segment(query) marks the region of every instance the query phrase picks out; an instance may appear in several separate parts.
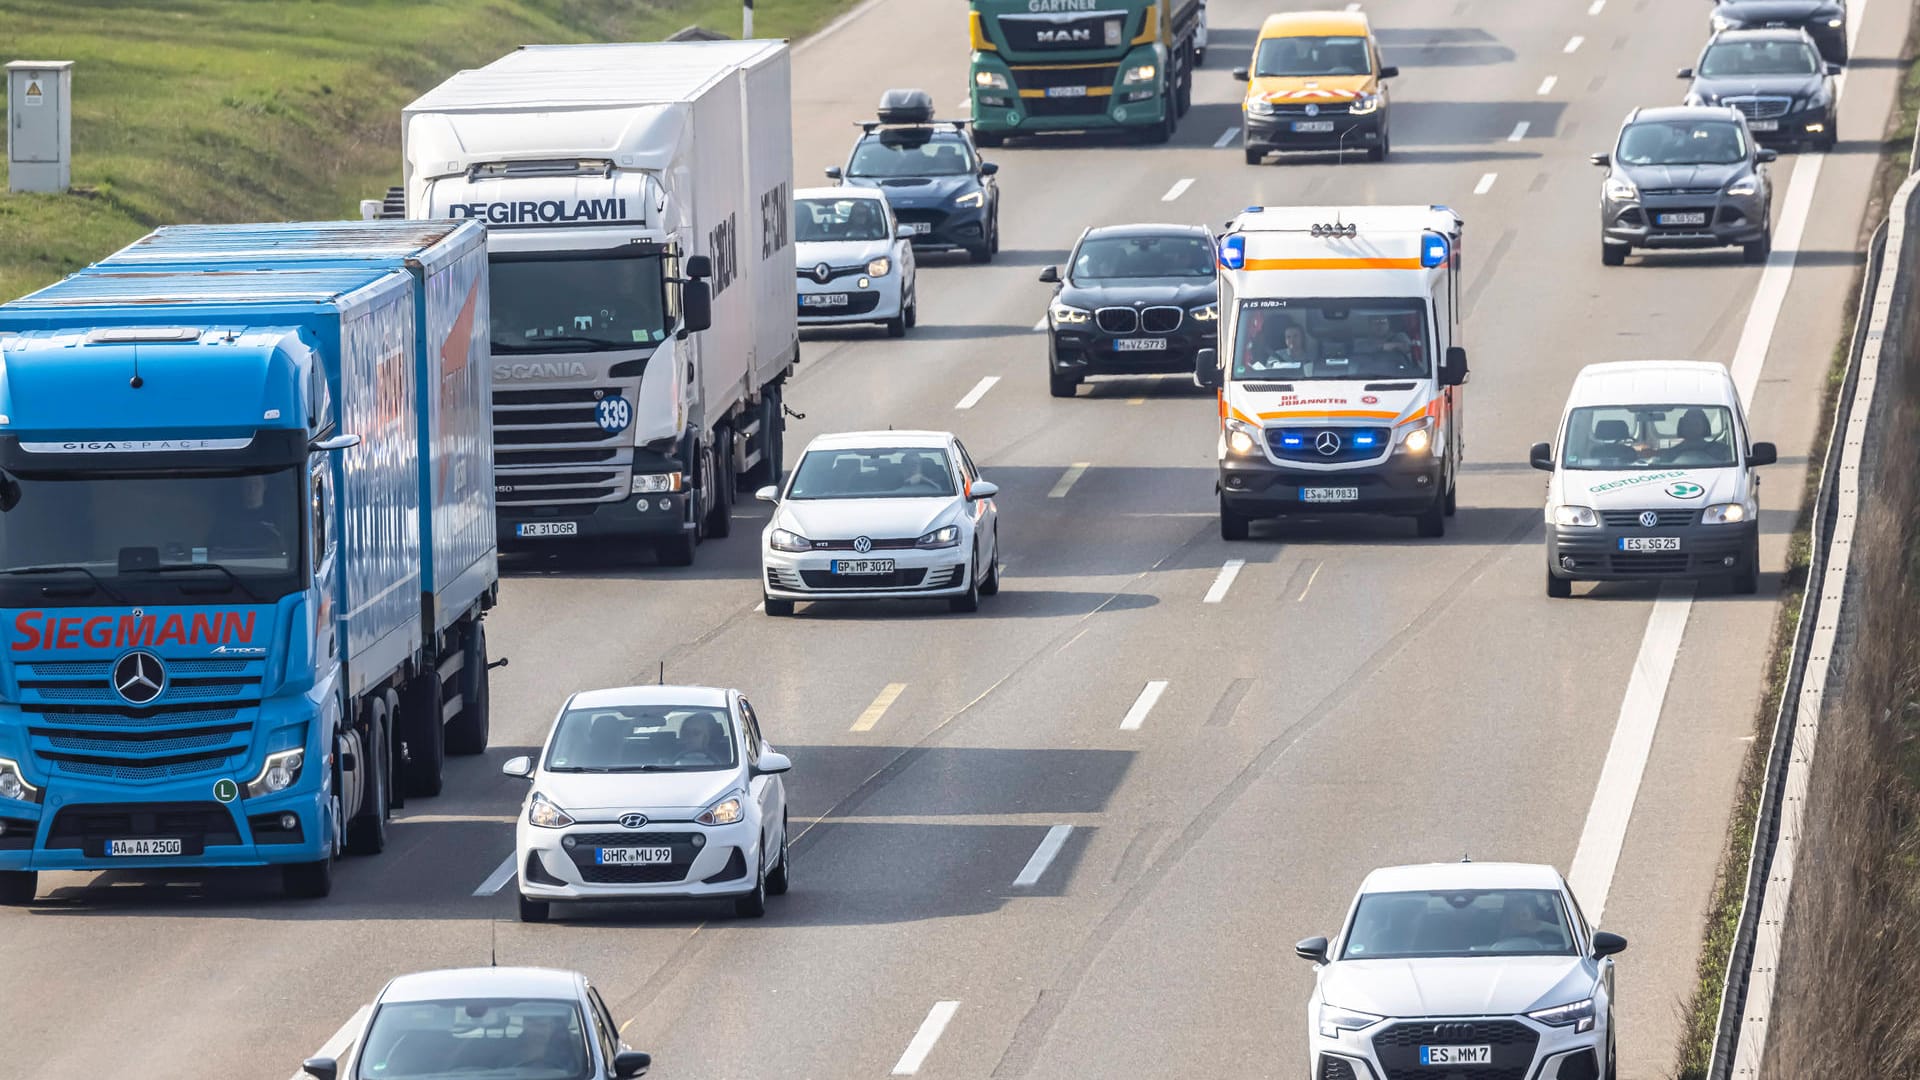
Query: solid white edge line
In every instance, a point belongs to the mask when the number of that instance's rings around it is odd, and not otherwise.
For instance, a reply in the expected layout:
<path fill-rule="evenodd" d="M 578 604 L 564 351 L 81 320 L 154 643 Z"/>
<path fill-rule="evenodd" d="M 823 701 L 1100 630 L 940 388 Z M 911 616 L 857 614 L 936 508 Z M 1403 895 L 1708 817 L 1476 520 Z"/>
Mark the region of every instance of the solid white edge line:
<path fill-rule="evenodd" d="M 893 1069 L 891 1075 L 900 1076 L 915 1075 L 930 1053 L 956 1012 L 959 1001 L 940 1001 L 935 1003 L 905 1051 Z"/>
<path fill-rule="evenodd" d="M 1014 887 L 1031 887 L 1038 882 L 1061 849 L 1073 829 L 1072 825 L 1062 824 L 1051 827 L 1013 883 Z"/>
<path fill-rule="evenodd" d="M 1232 144 L 1241 135 L 1241 128 L 1233 127 L 1226 130 L 1213 144 L 1214 149 L 1223 149 Z"/>
<path fill-rule="evenodd" d="M 1064 498 L 1072 487 L 1090 467 L 1090 462 L 1075 462 L 1065 471 L 1049 493 L 1048 498 Z"/>
<path fill-rule="evenodd" d="M 1520 121 L 1516 125 L 1512 132 L 1508 137 L 1507 141 L 1512 142 L 1518 142 L 1524 139 L 1530 127 L 1530 122 L 1526 121 Z"/>
<path fill-rule="evenodd" d="M 364 1004 L 311 1056 L 319 1058 L 330 1058 L 337 1061 L 351 1043 L 371 1009 L 371 1004 Z M 310 1080 L 303 1069 L 292 1074 L 289 1080 Z"/>
<path fill-rule="evenodd" d="M 1545 77 L 1537 90 L 1537 95 L 1542 96 L 1551 93 L 1557 82 L 1557 76 L 1550 75 Z"/>
<path fill-rule="evenodd" d="M 1245 564 L 1245 559 L 1229 559 L 1224 563 L 1203 599 L 1203 603 L 1216 604 L 1222 602 Z"/>
<path fill-rule="evenodd" d="M 510 881 L 514 878 L 516 871 L 516 852 L 509 852 L 498 866 L 472 894 L 477 897 L 490 896 L 498 892 Z"/>
<path fill-rule="evenodd" d="M 1482 175 L 1474 190 L 1474 195 L 1482 195 L 1490 191 L 1497 179 L 1497 173 L 1490 172 Z"/>
<path fill-rule="evenodd" d="M 982 378 L 955 406 L 955 410 L 967 410 L 973 408 L 990 389 L 1000 380 L 999 376 L 989 376 Z"/>
<path fill-rule="evenodd" d="M 1121 730 L 1128 731 L 1138 730 L 1169 685 L 1167 680 L 1153 680 L 1146 684 L 1121 722 Z"/>
<path fill-rule="evenodd" d="M 1173 184 L 1166 194 L 1162 198 L 1163 202 L 1175 201 L 1189 189 L 1195 181 L 1190 178 L 1182 178 Z"/>
<path fill-rule="evenodd" d="M 1730 367 L 1743 406 L 1750 408 L 1779 315 L 1785 301 L 1825 157 L 1805 154 L 1796 158 L 1778 219 L 1774 223 L 1773 248 L 1765 264 Z"/>
<path fill-rule="evenodd" d="M 1569 39 L 1563 51 L 1567 54 L 1573 53 L 1579 49 L 1584 42 L 1585 38 L 1579 35 L 1575 35 Z"/>

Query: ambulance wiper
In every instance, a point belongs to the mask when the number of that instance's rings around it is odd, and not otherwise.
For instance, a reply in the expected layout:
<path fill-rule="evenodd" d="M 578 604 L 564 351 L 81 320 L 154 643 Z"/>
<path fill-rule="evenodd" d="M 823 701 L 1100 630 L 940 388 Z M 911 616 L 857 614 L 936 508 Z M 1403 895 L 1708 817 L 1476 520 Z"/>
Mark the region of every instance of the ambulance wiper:
<path fill-rule="evenodd" d="M 123 573 L 131 574 L 136 573 L 161 575 L 212 570 L 221 573 L 236 587 L 256 603 L 265 603 L 264 599 L 247 586 L 243 580 L 222 564 L 211 562 L 188 563 L 126 569 Z"/>
<path fill-rule="evenodd" d="M 50 565 L 12 568 L 0 570 L 0 575 L 17 576 L 40 575 L 62 573 L 79 573 L 90 579 L 94 587 L 120 603 L 130 603 L 125 598 L 110 588 L 105 581 L 84 566 L 78 565 Z"/>

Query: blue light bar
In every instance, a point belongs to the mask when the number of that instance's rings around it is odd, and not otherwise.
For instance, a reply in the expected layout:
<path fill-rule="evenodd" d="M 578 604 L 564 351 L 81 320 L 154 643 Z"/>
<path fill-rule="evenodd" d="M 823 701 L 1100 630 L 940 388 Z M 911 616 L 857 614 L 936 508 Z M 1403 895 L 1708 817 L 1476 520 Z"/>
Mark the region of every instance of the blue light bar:
<path fill-rule="evenodd" d="M 1244 212 L 1247 213 L 1260 213 L 1264 212 L 1264 207 L 1256 205 L 1247 207 Z"/>
<path fill-rule="evenodd" d="M 1442 236 L 1429 234 L 1424 238 L 1421 255 L 1421 266 L 1429 268 L 1441 266 L 1448 262 L 1449 248 L 1447 239 Z"/>
<path fill-rule="evenodd" d="M 1282 441 L 1285 446 L 1293 447 L 1302 445 L 1303 441 L 1303 436 L 1290 434 L 1283 435 Z"/>
<path fill-rule="evenodd" d="M 1354 436 L 1353 441 L 1356 446 L 1367 447 L 1374 445 L 1376 438 L 1373 434 L 1360 434 Z"/>
<path fill-rule="evenodd" d="M 1220 246 L 1219 257 L 1220 265 L 1226 269 L 1235 270 L 1243 268 L 1245 261 L 1245 237 L 1238 235 L 1225 237 Z"/>

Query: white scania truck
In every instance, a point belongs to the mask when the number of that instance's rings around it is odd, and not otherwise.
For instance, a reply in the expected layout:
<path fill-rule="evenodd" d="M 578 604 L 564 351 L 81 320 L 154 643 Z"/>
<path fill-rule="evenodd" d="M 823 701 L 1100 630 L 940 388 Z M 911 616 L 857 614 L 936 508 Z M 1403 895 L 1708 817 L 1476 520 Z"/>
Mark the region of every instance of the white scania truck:
<path fill-rule="evenodd" d="M 781 470 L 782 384 L 799 359 L 792 228 L 791 59 L 782 41 L 724 41 L 525 47 L 479 69 L 459 72 L 403 110 L 404 202 L 409 218 L 476 218 L 487 224 L 491 279 L 494 451 L 498 536 L 502 550 L 535 548 L 582 538 L 617 547 L 653 547 L 666 565 L 689 565 L 701 537 L 727 535 L 738 482 L 772 482 Z"/>

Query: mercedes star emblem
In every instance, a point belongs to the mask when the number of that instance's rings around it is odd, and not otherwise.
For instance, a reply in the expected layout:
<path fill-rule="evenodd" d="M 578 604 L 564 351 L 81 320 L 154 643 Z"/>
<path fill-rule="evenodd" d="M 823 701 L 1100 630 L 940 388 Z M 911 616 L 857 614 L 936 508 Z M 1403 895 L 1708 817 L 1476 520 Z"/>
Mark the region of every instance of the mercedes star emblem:
<path fill-rule="evenodd" d="M 1639 521 L 1642 526 L 1650 528 L 1655 527 L 1658 523 L 1658 516 L 1656 512 L 1652 511 L 1643 511 L 1639 516 Z"/>
<path fill-rule="evenodd" d="M 628 829 L 640 829 L 650 821 L 646 815 L 638 813 L 628 813 L 619 817 L 618 822 L 621 827 Z"/>
<path fill-rule="evenodd" d="M 863 535 L 855 538 L 852 543 L 853 550 L 863 554 L 869 552 L 872 547 L 872 543 L 871 539 Z"/>
<path fill-rule="evenodd" d="M 829 281 L 832 275 L 831 267 L 824 262 L 816 265 L 813 269 L 813 275 L 819 283 L 825 283 Z"/>
<path fill-rule="evenodd" d="M 1314 445 L 1317 451 L 1324 456 L 1330 456 L 1338 453 L 1342 445 L 1340 436 L 1332 431 L 1322 431 L 1316 437 Z"/>
<path fill-rule="evenodd" d="M 150 704 L 162 694 L 166 681 L 165 668 L 157 656 L 143 651 L 135 651 L 125 655 L 116 662 L 112 671 L 114 689 L 125 701 L 136 706 Z"/>

